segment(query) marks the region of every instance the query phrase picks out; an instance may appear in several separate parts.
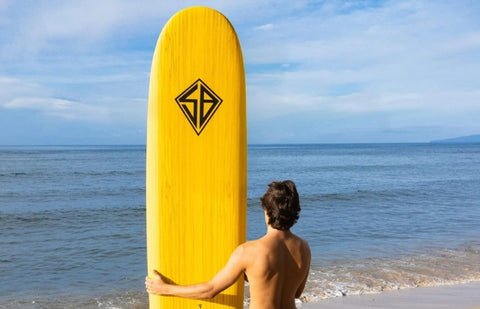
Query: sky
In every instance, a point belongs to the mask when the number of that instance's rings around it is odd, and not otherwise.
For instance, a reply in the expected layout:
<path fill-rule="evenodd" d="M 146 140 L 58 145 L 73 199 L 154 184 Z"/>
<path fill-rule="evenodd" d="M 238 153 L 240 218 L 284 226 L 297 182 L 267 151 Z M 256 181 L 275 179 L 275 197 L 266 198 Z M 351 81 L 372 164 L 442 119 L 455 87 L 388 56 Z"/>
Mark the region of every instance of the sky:
<path fill-rule="evenodd" d="M 189 6 L 202 5 L 217 9 L 229 19 L 237 31 L 244 57 L 247 90 L 248 143 L 253 144 L 286 143 L 352 143 L 427 142 L 433 140 L 480 133 L 480 2 L 475 0 L 429 1 L 318 1 L 296 0 L 191 1 L 69 0 L 30 1 L 0 0 L 0 145 L 145 144 L 149 74 L 153 52 L 160 30 L 174 13 Z"/>

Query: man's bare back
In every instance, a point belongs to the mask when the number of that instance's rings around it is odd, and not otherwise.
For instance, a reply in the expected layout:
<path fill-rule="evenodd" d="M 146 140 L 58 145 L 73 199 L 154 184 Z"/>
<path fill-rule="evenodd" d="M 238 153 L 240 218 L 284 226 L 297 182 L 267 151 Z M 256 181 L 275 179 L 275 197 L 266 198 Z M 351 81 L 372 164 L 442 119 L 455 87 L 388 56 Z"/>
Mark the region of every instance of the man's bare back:
<path fill-rule="evenodd" d="M 245 243 L 244 245 L 248 259 L 245 272 L 249 281 L 251 302 L 249 308 L 295 308 L 295 298 L 300 297 L 305 285 L 308 275 L 310 263 L 310 250 L 307 242 L 289 231 L 282 231 L 269 228 L 267 234 L 263 237 L 257 240 Z"/>
<path fill-rule="evenodd" d="M 250 289 L 250 308 L 257 309 L 286 309 L 295 308 L 295 299 L 301 296 L 307 280 L 311 258 L 310 250 L 307 242 L 291 232 L 290 227 L 297 221 L 300 210 L 300 206 L 295 184 L 288 180 L 283 182 L 272 182 L 265 194 L 261 199 L 265 214 L 265 221 L 267 225 L 267 232 L 265 236 L 259 239 L 245 243 L 236 248 L 227 263 L 211 280 L 202 283 L 184 286 L 169 284 L 165 282 L 160 274 L 155 271 L 153 278 L 146 277 L 145 285 L 149 293 L 160 295 L 172 295 L 189 298 L 198 299 L 212 298 L 237 281 L 240 276 L 245 274 L 249 281 Z"/>

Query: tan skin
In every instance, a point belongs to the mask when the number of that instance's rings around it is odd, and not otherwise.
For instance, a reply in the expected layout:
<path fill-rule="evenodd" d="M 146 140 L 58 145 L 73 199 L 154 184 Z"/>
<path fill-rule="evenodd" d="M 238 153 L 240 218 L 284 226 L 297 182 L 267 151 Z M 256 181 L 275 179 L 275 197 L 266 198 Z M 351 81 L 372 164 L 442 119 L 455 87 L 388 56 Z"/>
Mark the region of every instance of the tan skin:
<path fill-rule="evenodd" d="M 148 293 L 159 295 L 173 295 L 187 298 L 198 299 L 212 298 L 236 282 L 241 275 L 245 274 L 248 279 L 250 288 L 250 308 L 273 309 L 280 308 L 284 309 L 295 308 L 295 299 L 300 297 L 304 289 L 307 280 L 311 258 L 310 248 L 307 242 L 294 234 L 289 230 L 282 231 L 273 228 L 267 223 L 267 232 L 265 236 L 256 240 L 247 242 L 239 246 L 232 254 L 225 267 L 221 270 L 209 281 L 202 283 L 186 286 L 167 284 L 156 270 L 153 278 L 147 277 L 145 283 Z"/>

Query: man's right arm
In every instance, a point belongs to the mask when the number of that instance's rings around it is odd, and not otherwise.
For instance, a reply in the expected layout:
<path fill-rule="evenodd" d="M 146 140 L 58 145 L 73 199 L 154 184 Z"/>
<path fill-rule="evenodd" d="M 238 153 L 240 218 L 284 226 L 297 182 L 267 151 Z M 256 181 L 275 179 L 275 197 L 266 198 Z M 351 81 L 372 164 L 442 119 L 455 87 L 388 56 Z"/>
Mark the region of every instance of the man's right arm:
<path fill-rule="evenodd" d="M 239 246 L 232 254 L 229 260 L 223 269 L 218 272 L 212 279 L 206 282 L 197 284 L 183 286 L 181 285 L 171 285 L 162 280 L 161 275 L 157 272 L 155 278 L 146 278 L 147 291 L 150 293 L 160 295 L 173 295 L 181 297 L 196 299 L 201 299 L 212 298 L 236 282 L 239 277 L 245 270 L 245 256 L 243 246 Z"/>

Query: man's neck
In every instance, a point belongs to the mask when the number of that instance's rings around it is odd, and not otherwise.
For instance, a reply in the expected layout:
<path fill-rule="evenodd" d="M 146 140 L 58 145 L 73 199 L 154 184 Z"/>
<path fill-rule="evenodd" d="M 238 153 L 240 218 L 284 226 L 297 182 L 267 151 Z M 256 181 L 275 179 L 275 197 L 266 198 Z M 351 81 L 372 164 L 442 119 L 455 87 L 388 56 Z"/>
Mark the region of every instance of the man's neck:
<path fill-rule="evenodd" d="M 276 229 L 268 225 L 267 230 L 267 235 L 270 235 L 276 237 L 284 238 L 288 237 L 292 235 L 292 233 L 289 229 L 287 230 L 282 230 Z"/>

